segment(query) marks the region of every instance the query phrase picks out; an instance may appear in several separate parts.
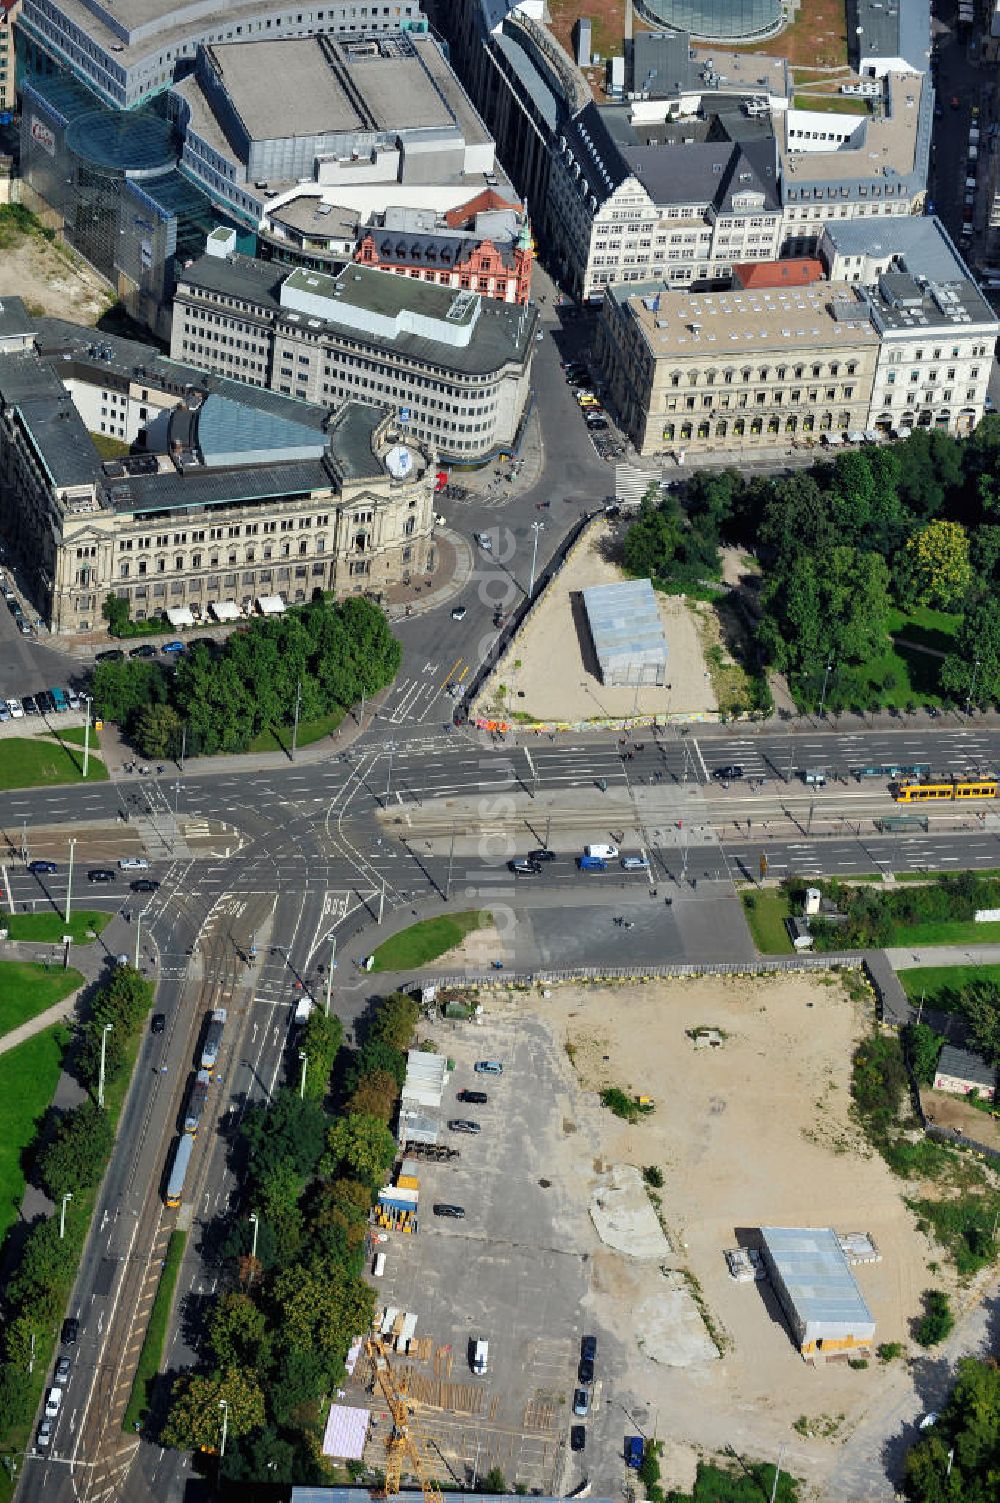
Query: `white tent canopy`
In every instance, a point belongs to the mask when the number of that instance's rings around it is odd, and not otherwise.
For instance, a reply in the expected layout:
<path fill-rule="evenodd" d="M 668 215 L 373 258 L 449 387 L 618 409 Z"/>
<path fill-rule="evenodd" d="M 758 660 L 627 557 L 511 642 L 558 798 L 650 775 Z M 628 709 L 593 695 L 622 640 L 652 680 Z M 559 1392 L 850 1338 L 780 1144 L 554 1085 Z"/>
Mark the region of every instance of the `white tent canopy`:
<path fill-rule="evenodd" d="M 175 608 L 168 608 L 165 613 L 167 618 L 171 625 L 178 628 L 195 624 L 192 612 L 186 607 L 177 607 Z"/>
<path fill-rule="evenodd" d="M 285 603 L 281 595 L 264 595 L 257 598 L 257 607 L 263 615 L 281 614 L 286 610 Z"/>
<path fill-rule="evenodd" d="M 241 614 L 239 608 L 234 602 L 228 601 L 212 602 L 209 607 L 216 620 L 221 622 L 240 619 Z"/>

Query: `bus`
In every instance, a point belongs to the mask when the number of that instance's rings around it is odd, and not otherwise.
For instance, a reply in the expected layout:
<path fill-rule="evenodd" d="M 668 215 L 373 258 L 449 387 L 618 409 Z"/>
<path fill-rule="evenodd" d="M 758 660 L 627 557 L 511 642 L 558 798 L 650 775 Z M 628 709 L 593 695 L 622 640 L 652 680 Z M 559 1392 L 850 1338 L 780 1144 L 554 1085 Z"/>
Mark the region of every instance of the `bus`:
<path fill-rule="evenodd" d="M 1000 787 L 1000 780 L 993 778 L 961 779 L 933 782 L 907 782 L 892 784 L 889 791 L 894 800 L 901 803 L 914 803 L 938 800 L 950 801 L 989 798 L 996 798 Z"/>
<path fill-rule="evenodd" d="M 199 1068 L 208 1072 L 209 1076 L 213 1074 L 217 1061 L 223 1033 L 227 1018 L 226 1008 L 216 1008 L 209 1016 L 199 1063 Z"/>
<path fill-rule="evenodd" d="M 184 1132 L 193 1136 L 197 1134 L 207 1104 L 211 1077 L 207 1070 L 201 1068 L 197 1073 L 191 1086 L 184 1117 L 183 1128 Z"/>
<path fill-rule="evenodd" d="M 176 1208 L 180 1205 L 194 1144 L 194 1137 L 184 1132 L 178 1140 L 164 1198 L 167 1208 Z"/>

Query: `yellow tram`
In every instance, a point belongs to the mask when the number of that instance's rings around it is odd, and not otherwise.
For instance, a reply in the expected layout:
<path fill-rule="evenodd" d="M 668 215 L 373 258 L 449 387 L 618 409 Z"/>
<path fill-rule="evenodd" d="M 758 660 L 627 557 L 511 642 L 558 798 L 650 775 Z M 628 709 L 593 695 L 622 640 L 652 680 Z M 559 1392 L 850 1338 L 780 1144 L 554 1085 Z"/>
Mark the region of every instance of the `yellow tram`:
<path fill-rule="evenodd" d="M 890 785 L 890 794 L 897 803 L 915 803 L 933 800 L 944 800 L 953 801 L 974 799 L 997 798 L 1000 781 L 996 778 L 958 779 L 944 781 L 901 781 Z"/>

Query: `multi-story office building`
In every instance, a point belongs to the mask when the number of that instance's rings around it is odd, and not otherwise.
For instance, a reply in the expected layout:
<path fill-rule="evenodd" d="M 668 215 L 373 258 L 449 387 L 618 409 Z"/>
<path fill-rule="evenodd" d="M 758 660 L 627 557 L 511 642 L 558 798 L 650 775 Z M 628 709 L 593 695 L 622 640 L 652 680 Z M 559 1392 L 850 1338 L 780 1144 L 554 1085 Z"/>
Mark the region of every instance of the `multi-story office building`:
<path fill-rule="evenodd" d="M 469 287 L 456 290 L 355 265 L 334 277 L 300 268 L 293 272 L 232 254 L 223 231 L 205 256 L 181 273 L 175 301 L 171 351 L 176 358 L 222 373 L 232 373 L 301 400 L 334 406 L 351 399 L 391 405 L 408 431 L 452 463 L 479 464 L 515 443 L 528 399 L 537 320 L 535 307 L 503 305 Z"/>
<path fill-rule="evenodd" d="M 680 448 L 725 450 L 734 444 L 775 447 L 799 437 L 866 428 L 879 343 L 865 307 L 847 284 L 827 284 L 784 291 L 692 293 L 670 290 L 662 283 L 611 287 L 607 290 L 596 348 L 619 418 L 639 453 L 650 455 Z"/>
<path fill-rule="evenodd" d="M 0 111 L 6 112 L 14 110 L 17 93 L 17 62 L 14 31 L 14 24 L 19 18 L 22 6 L 22 0 L 0 0 Z"/>
<path fill-rule="evenodd" d="M 173 4 L 168 0 L 118 0 L 114 7 L 81 0 L 24 0 L 20 26 L 27 45 L 85 84 L 92 93 L 109 105 L 130 110 L 163 92 L 188 69 L 200 47 L 258 39 L 267 40 L 321 36 L 367 36 L 422 22 L 418 0 L 397 0 L 390 6 L 326 0 L 322 8 L 283 5 L 272 0 L 218 0 L 209 7 L 197 0 Z"/>
<path fill-rule="evenodd" d="M 573 294 L 583 299 L 599 297 L 606 285 L 661 276 L 675 286 L 729 278 L 734 263 L 775 259 L 780 245 L 782 220 L 775 141 L 768 133 L 751 140 L 732 139 L 732 123 L 695 121 L 659 126 L 653 134 L 631 125 L 628 108 L 602 108 L 590 104 L 562 128 L 553 162 L 547 225 L 562 278 Z"/>
<path fill-rule="evenodd" d="M 920 426 L 967 434 L 983 416 L 994 345 L 1000 326 L 939 224 L 931 219 L 913 219 L 902 225 L 902 245 L 896 249 L 896 227 L 857 222 L 832 225 L 824 234 L 822 255 L 833 280 L 797 286 L 683 294 L 660 283 L 608 288 L 597 339 L 598 355 L 622 424 L 642 454 L 684 448 L 725 450 L 734 443 L 775 447 L 794 439 L 864 432 L 897 435 Z"/>
<path fill-rule="evenodd" d="M 373 590 L 433 568 L 433 454 L 383 408 L 350 401 L 337 412 L 197 370 L 134 342 L 94 335 L 94 331 L 51 318 L 32 322 L 18 299 L 6 299 L 0 318 L 0 521 L 40 610 L 57 633 L 95 629 L 110 590 L 129 601 L 135 619 L 171 612 L 174 620 L 247 612 L 262 597 L 281 596 L 286 604 L 307 600 L 317 588 L 342 594 Z M 130 456 L 102 462 L 89 435 L 104 434 L 130 443 Z"/>

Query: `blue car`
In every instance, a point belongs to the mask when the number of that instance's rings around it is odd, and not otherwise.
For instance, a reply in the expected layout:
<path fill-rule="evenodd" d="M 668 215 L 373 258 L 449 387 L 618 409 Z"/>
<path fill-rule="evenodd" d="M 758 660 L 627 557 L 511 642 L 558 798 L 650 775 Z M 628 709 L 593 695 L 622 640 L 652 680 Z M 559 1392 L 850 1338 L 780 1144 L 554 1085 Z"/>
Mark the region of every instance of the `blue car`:
<path fill-rule="evenodd" d="M 181 654 L 185 652 L 185 644 L 177 639 L 164 644 L 161 649 L 164 654 Z"/>
<path fill-rule="evenodd" d="M 58 869 L 56 863 L 48 860 L 35 860 L 30 862 L 27 869 L 30 873 L 38 875 L 56 874 Z"/>

